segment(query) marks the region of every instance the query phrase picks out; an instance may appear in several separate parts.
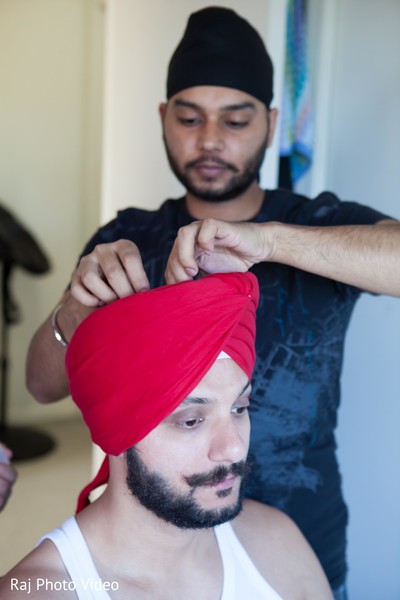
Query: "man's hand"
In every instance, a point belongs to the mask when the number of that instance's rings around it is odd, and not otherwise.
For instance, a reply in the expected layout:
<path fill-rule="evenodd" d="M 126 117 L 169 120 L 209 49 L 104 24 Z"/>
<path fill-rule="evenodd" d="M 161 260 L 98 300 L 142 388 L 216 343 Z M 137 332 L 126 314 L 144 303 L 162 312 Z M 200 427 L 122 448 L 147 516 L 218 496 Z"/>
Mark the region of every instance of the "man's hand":
<path fill-rule="evenodd" d="M 66 291 L 58 303 L 59 307 L 56 317 L 58 329 L 64 339 L 68 343 L 80 323 L 93 311 L 118 299 L 149 288 L 149 284 L 137 246 L 132 241 L 120 240 L 115 242 L 96 246 L 90 254 L 82 258 L 71 279 L 71 289 Z M 39 403 L 45 403 L 57 401 L 69 395 L 69 384 L 65 369 L 65 349 L 54 337 L 54 318 L 50 315 L 33 336 L 28 349 L 26 365 L 26 384 L 29 391 Z"/>
<path fill-rule="evenodd" d="M 144 269 L 139 250 L 133 242 L 126 240 L 120 240 L 113 242 L 96 246 L 92 252 L 82 258 L 72 277 L 71 284 L 71 292 L 75 299 L 87 307 L 98 307 L 110 303 L 119 298 L 125 297 L 137 292 L 149 289 L 150 285 Z"/>
<path fill-rule="evenodd" d="M 266 228 L 254 223 L 230 223 L 213 219 L 205 219 L 180 228 L 169 258 L 165 274 L 167 283 L 169 284 L 191 279 L 197 275 L 199 269 L 209 274 L 220 272 L 247 272 L 252 265 L 268 259 L 273 255 L 273 249 L 267 234 Z"/>
<path fill-rule="evenodd" d="M 219 220 L 207 219 L 200 222 L 195 222 L 180 229 L 169 259 L 166 271 L 167 284 L 192 279 L 200 269 L 207 273 L 238 271 L 246 271 L 256 263 L 267 261 L 279 263 L 350 285 L 369 292 L 400 297 L 400 222 L 386 219 L 373 225 L 305 226 L 274 222 L 258 223 L 227 223 Z"/>
<path fill-rule="evenodd" d="M 9 463 L 12 453 L 8 448 L 1 444 L 0 445 L 0 511 L 3 509 L 7 502 L 12 490 L 12 487 L 15 482 L 17 478 L 17 473 L 13 466 Z"/>

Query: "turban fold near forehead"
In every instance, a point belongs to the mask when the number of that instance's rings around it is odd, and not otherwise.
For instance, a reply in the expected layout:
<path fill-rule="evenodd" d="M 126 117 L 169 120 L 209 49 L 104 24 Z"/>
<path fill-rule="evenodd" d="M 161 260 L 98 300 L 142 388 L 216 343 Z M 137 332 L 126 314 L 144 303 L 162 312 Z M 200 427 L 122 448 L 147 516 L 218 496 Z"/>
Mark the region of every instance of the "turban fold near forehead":
<path fill-rule="evenodd" d="M 228 87 L 243 91 L 256 98 L 269 107 L 273 94 L 273 65 L 261 37 L 249 23 L 232 10 L 220 7 L 208 7 L 190 15 L 183 37 L 172 56 L 169 65 L 167 79 L 167 99 L 187 88 L 203 85 Z"/>
<path fill-rule="evenodd" d="M 257 278 L 251 273 L 213 274 L 203 279 L 165 286 L 126 297 L 94 312 L 78 326 L 67 349 L 66 364 L 72 398 L 80 409 L 94 441 L 107 454 L 118 455 L 139 442 L 178 407 L 204 377 L 222 351 L 235 361 L 250 378 L 255 362 L 255 313 L 259 296 Z M 94 483 L 85 490 L 78 509 L 85 505 L 88 492 L 108 479 L 108 464 L 103 465 L 102 472 Z"/>

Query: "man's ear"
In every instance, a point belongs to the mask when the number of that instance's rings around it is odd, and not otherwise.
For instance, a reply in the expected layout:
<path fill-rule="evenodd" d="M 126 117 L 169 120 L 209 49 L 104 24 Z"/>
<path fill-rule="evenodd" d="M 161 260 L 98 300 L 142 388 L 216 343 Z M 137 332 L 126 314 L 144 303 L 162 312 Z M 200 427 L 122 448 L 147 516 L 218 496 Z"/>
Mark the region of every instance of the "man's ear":
<path fill-rule="evenodd" d="M 167 103 L 165 102 L 161 102 L 159 106 L 159 113 L 161 120 L 162 124 L 164 121 L 165 115 L 167 107 Z"/>
<path fill-rule="evenodd" d="M 277 108 L 273 108 L 268 110 L 267 114 L 268 124 L 268 140 L 267 145 L 269 148 L 272 144 L 276 127 L 279 112 Z"/>

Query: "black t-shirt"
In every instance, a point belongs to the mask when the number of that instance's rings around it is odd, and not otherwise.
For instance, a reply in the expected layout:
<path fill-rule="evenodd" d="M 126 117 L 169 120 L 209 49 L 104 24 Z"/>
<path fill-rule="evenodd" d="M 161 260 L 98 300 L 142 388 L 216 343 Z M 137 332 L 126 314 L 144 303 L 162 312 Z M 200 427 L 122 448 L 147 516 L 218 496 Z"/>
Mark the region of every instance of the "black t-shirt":
<path fill-rule="evenodd" d="M 341 480 L 335 453 L 336 444 L 334 434 L 340 397 L 340 381 L 345 333 L 356 301 L 360 293 L 358 289 L 284 265 L 272 263 L 260 263 L 252 268 L 260 283 L 260 302 L 257 314 L 257 360 L 253 378 L 251 418 L 252 427 L 249 460 L 254 465 L 245 490 L 247 496 L 282 509 L 294 519 L 318 555 L 333 588 L 342 584 L 346 575 L 346 534 L 347 512 L 341 493 Z M 152 287 L 164 284 L 164 274 L 169 254 L 179 228 L 193 221 L 182 199 L 168 200 L 156 211 L 129 208 L 118 212 L 117 218 L 101 228 L 89 242 L 82 254 L 87 254 L 98 244 L 127 238 L 137 244 Z M 326 192 L 311 200 L 284 190 L 266 191 L 262 209 L 253 221 L 258 222 L 276 221 L 292 224 L 322 226 L 353 224 L 373 224 L 386 216 L 354 202 L 341 202 L 333 194 Z"/>

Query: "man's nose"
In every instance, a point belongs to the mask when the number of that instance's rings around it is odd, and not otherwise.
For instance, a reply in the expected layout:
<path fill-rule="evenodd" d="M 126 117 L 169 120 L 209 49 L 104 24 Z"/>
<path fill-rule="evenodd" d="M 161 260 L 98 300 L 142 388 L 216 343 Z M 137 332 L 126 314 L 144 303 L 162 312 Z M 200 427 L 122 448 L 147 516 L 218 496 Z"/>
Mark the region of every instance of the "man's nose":
<path fill-rule="evenodd" d="M 206 121 L 202 127 L 199 133 L 198 144 L 198 148 L 203 151 L 209 152 L 216 151 L 220 151 L 224 149 L 224 142 L 222 133 L 220 128 L 216 122 Z"/>
<path fill-rule="evenodd" d="M 213 462 L 224 463 L 232 463 L 241 461 L 246 459 L 248 449 L 249 431 L 249 427 L 241 423 L 240 426 L 232 420 L 228 423 L 226 423 L 215 431 L 210 448 L 209 457 Z"/>

